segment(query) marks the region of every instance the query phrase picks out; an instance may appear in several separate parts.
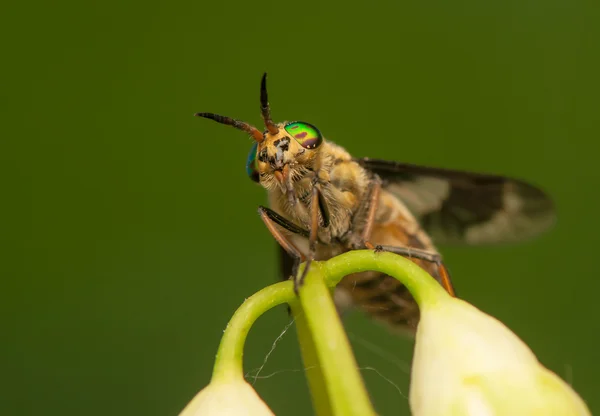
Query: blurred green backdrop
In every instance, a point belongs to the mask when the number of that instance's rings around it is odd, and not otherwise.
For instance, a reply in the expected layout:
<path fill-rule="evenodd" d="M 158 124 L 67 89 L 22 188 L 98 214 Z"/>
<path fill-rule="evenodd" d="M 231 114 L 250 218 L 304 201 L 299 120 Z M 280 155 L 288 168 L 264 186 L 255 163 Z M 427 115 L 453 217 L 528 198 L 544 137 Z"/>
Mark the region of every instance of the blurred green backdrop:
<path fill-rule="evenodd" d="M 599 225 L 598 121 L 600 13 L 596 0 L 420 1 L 388 1 L 353 3 L 237 1 L 231 2 L 80 2 L 70 0 L 55 2 L 13 2 L 2 5 L 2 158 L 3 178 L 1 326 L 0 415 L 174 415 L 208 382 L 216 346 L 229 317 L 244 298 L 278 278 L 274 243 L 256 213 L 257 205 L 266 203 L 264 191 L 245 177 L 245 159 L 251 143 L 242 133 L 192 116 L 195 111 L 213 111 L 259 124 L 258 90 L 261 73 L 268 70 L 274 119 L 302 119 L 316 124 L 327 137 L 347 147 L 353 154 L 518 176 L 542 185 L 555 196 L 560 216 L 556 229 L 537 240 L 522 245 L 491 248 L 443 248 L 461 296 L 501 319 L 529 343 L 543 363 L 573 384 L 594 410 L 600 409 L 598 345 L 600 331 L 599 276 L 596 262 Z M 407 414 L 408 374 L 412 345 L 355 313 L 346 319 L 369 390 L 381 414 Z M 292 327 L 269 358 L 255 386 L 277 414 L 312 414 Z M 247 371 L 257 368 L 289 320 L 283 307 L 265 316 L 251 333 L 246 354 Z"/>

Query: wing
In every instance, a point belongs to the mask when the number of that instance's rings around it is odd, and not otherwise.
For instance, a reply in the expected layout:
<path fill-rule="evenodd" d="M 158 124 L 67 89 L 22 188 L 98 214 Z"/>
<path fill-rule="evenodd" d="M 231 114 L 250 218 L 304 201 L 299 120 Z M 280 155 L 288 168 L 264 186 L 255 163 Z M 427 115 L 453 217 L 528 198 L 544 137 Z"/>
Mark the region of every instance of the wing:
<path fill-rule="evenodd" d="M 425 167 L 422 166 L 365 158 L 356 161 L 361 165 L 382 178 L 384 189 L 398 197 L 418 219 L 422 227 L 437 243 L 468 244 L 486 244 L 522 241 L 537 235 L 550 227 L 555 221 L 555 212 L 552 200 L 543 191 L 536 187 L 519 180 L 499 176 Z"/>

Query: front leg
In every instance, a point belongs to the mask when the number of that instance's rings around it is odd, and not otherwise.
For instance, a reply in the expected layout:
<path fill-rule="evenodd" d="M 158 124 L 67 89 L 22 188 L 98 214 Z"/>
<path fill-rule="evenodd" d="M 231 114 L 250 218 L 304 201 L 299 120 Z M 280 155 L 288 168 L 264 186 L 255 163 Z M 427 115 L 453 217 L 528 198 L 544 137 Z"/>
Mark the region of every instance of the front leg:
<path fill-rule="evenodd" d="M 312 192 L 311 215 L 311 226 L 309 231 L 293 223 L 269 208 L 260 206 L 258 210 L 262 220 L 271 234 L 279 244 L 293 260 L 292 276 L 294 277 L 294 289 L 297 295 L 299 288 L 303 282 L 311 263 L 315 259 L 316 253 L 316 245 L 318 241 L 318 230 L 319 224 L 318 220 L 319 206 L 318 200 L 319 196 L 319 188 L 315 185 Z M 309 238 L 309 251 L 308 256 L 304 255 L 296 245 L 276 226 L 278 226 L 292 233 Z M 302 274 L 298 277 L 298 266 L 306 260 L 306 266 Z"/>
<path fill-rule="evenodd" d="M 379 200 L 381 189 L 381 182 L 380 177 L 376 176 L 369 184 L 370 193 L 362 200 L 353 219 L 353 227 L 362 226 L 362 230 L 360 234 L 354 232 L 350 233 L 349 244 L 353 249 L 362 249 L 364 248 L 375 249 L 375 245 L 370 242 L 371 236 L 375 222 L 376 214 L 379 204 Z"/>
<path fill-rule="evenodd" d="M 288 254 L 293 260 L 294 264 L 292 270 L 292 275 L 296 277 L 298 267 L 301 262 L 305 261 L 306 257 L 281 230 L 276 227 L 279 226 L 291 233 L 301 235 L 305 237 L 309 237 L 309 232 L 278 214 L 274 211 L 266 207 L 260 206 L 258 211 L 264 223 L 271 234 L 279 244 Z"/>
<path fill-rule="evenodd" d="M 378 176 L 373 182 L 373 187 L 370 196 L 369 201 L 369 209 L 366 218 L 364 227 L 362 232 L 361 239 L 364 246 L 371 249 L 375 248 L 370 241 L 371 236 L 375 222 L 376 213 L 379 205 L 379 199 L 381 188 L 381 181 Z"/>
<path fill-rule="evenodd" d="M 296 206 L 297 202 L 297 196 L 293 186 L 293 178 L 290 174 L 289 165 L 285 165 L 283 169 L 283 183 L 285 184 L 288 201 L 291 207 Z"/>
<path fill-rule="evenodd" d="M 295 274 L 294 287 L 297 294 L 299 289 L 299 288 L 303 283 L 313 261 L 315 260 L 318 237 L 319 225 L 319 212 L 323 220 L 323 226 L 326 227 L 329 225 L 329 211 L 327 207 L 326 202 L 321 191 L 318 175 L 315 175 L 311 192 L 310 215 L 309 249 L 309 251 L 305 267 L 300 277 Z"/>

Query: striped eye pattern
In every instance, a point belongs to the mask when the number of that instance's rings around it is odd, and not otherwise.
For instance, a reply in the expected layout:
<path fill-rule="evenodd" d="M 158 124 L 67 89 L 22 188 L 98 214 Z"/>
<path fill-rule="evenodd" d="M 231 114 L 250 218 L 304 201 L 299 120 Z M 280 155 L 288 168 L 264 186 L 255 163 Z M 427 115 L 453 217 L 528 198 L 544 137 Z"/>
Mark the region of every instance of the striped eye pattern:
<path fill-rule="evenodd" d="M 323 142 L 323 138 L 319 130 L 314 126 L 305 122 L 298 121 L 287 124 L 285 127 L 286 132 L 296 140 L 303 148 L 308 149 L 315 149 Z"/>

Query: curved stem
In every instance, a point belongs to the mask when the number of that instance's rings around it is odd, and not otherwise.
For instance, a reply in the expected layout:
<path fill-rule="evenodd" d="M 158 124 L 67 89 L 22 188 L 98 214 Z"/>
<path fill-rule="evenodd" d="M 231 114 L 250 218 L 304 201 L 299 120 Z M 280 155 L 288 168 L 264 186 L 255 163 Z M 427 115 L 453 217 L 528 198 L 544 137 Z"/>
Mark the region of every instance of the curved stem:
<path fill-rule="evenodd" d="M 376 253 L 371 250 L 358 250 L 345 253 L 324 262 L 314 262 L 300 291 L 299 300 L 295 297 L 291 281 L 281 282 L 262 289 L 243 303 L 234 314 L 225 331 L 218 349 L 213 372 L 212 382 L 225 382 L 243 379 L 242 357 L 244 344 L 250 328 L 262 313 L 285 302 L 291 304 L 298 323 L 298 335 L 305 365 L 309 367 L 317 365 L 318 370 L 308 374 L 312 397 L 318 414 L 323 416 L 336 415 L 375 415 L 347 338 L 332 299 L 329 288 L 333 287 L 346 275 L 369 270 L 378 271 L 396 278 L 407 287 L 420 306 L 425 303 L 431 305 L 449 295 L 433 278 L 413 262 L 393 253 Z"/>
<path fill-rule="evenodd" d="M 397 254 L 386 252 L 377 253 L 370 250 L 355 250 L 336 256 L 321 264 L 325 273 L 325 283 L 331 287 L 335 286 L 341 279 L 349 274 L 366 271 L 376 271 L 384 273 L 399 280 L 410 292 L 421 308 L 424 303 L 431 305 L 437 302 L 440 297 L 449 296 L 440 284 L 415 263 Z"/>
<path fill-rule="evenodd" d="M 246 300 L 236 311 L 226 327 L 217 352 L 211 382 L 230 381 L 236 379 L 243 378 L 243 367 L 242 360 L 245 341 L 250 328 L 259 317 L 268 310 L 281 304 L 291 302 L 295 297 L 293 290 L 293 285 L 291 281 L 287 281 L 271 285 L 261 290 Z"/>

